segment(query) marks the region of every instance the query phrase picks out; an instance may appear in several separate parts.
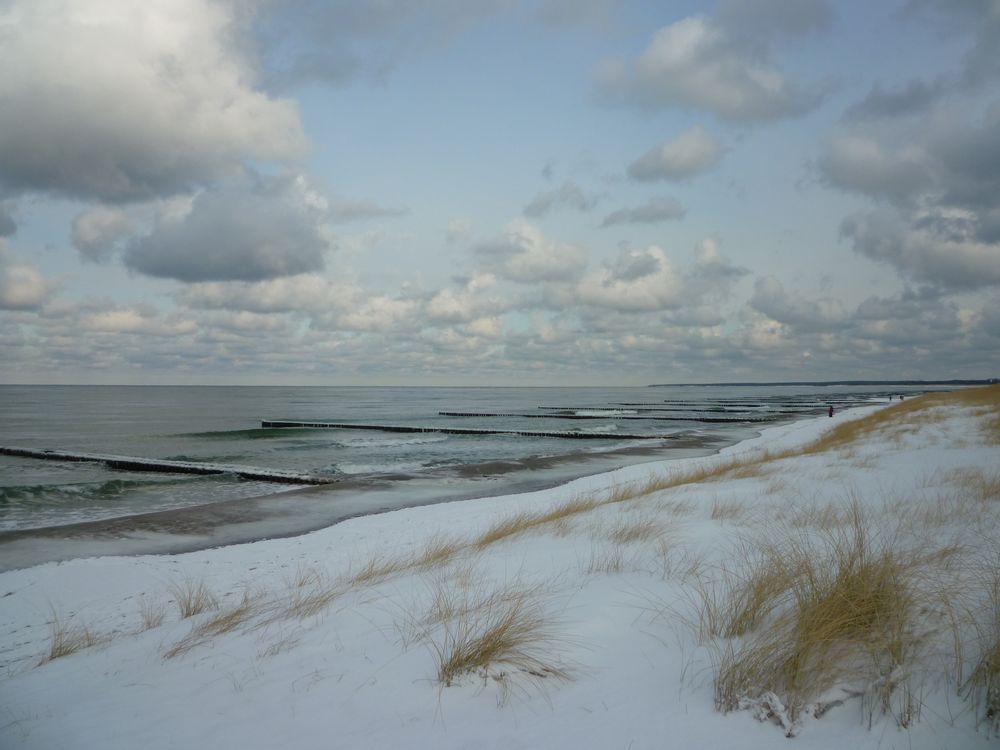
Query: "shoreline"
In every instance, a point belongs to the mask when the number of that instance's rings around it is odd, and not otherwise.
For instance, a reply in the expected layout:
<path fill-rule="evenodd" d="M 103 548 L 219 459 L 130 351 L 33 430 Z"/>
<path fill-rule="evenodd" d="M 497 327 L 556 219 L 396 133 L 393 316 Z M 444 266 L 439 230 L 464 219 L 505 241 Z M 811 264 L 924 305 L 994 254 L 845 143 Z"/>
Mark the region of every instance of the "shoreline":
<path fill-rule="evenodd" d="M 977 611 L 975 564 L 1000 549 L 983 530 L 996 528 L 1000 518 L 993 477 L 1000 444 L 985 431 L 989 413 L 930 402 L 913 420 L 907 407 L 882 404 L 770 428 L 707 457 L 637 464 L 532 492 L 422 507 L 360 517 L 301 536 L 178 554 L 78 559 L 0 573 L 0 699 L 12 715 L 0 738 L 26 748 L 100 746 L 110 750 L 195 745 L 212 735 L 249 750 L 284 745 L 320 749 L 334 737 L 350 746 L 491 747 L 553 747 L 661 746 L 664 735 L 692 747 L 739 745 L 746 750 L 767 750 L 793 732 L 802 750 L 831 750 L 847 742 L 861 750 L 897 744 L 923 750 L 945 746 L 980 750 L 996 742 L 970 697 L 942 666 L 941 650 L 958 637 L 924 600 L 955 591 L 970 614 Z M 718 656 L 753 643 L 754 631 L 731 640 L 710 632 L 705 607 L 725 604 L 726 580 L 744 579 L 755 556 L 739 557 L 748 545 L 800 539 L 822 572 L 827 546 L 866 533 L 874 551 L 891 542 L 897 554 L 916 553 L 920 569 L 902 583 L 921 606 L 913 608 L 915 640 L 884 708 L 863 698 L 882 672 L 842 676 L 803 700 L 776 686 L 786 707 L 780 716 L 737 707 L 719 713 Z M 530 614 L 531 640 L 513 655 L 443 678 L 438 659 L 453 641 L 517 612 Z M 979 651 L 962 627 L 963 674 L 968 676 Z M 178 614 L 179 601 L 201 590 L 206 602 L 200 613 Z M 56 633 L 78 638 L 70 653 L 46 656 Z M 772 616 L 759 627 L 763 637 L 783 621 Z"/>
<path fill-rule="evenodd" d="M 724 440 L 682 435 L 667 443 L 637 444 L 602 452 L 577 451 L 515 460 L 486 461 L 419 473 L 398 473 L 354 476 L 348 475 L 329 485 L 297 487 L 257 496 L 206 503 L 200 505 L 42 527 L 0 531 L 0 572 L 85 557 L 177 554 L 272 539 L 293 538 L 356 518 L 407 508 L 514 495 L 553 488 L 580 478 L 603 474 L 625 466 L 679 460 L 696 455 L 711 455 L 742 440 L 726 444 Z M 420 488 L 420 497 L 415 501 L 398 504 L 399 495 L 409 488 Z M 453 488 L 453 478 L 488 481 L 488 486 L 473 483 Z M 513 484 L 498 485 L 508 475 L 516 475 Z M 762 429 L 797 422 L 775 421 Z M 533 474 L 547 470 L 554 473 L 545 478 Z M 665 450 L 677 455 L 664 459 Z M 557 469 L 573 467 L 568 474 Z M 762 428 L 753 428 L 758 436 Z"/>

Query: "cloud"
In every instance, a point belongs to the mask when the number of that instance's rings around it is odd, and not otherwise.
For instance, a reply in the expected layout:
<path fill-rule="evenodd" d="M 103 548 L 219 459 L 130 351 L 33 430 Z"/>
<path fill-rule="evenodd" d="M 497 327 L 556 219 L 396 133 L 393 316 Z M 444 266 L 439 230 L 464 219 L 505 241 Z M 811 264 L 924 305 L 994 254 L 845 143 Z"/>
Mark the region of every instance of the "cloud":
<path fill-rule="evenodd" d="M 672 263 L 663 249 L 653 246 L 640 250 L 624 250 L 613 262 L 605 264 L 602 269 L 583 278 L 572 292 L 574 300 L 580 304 L 630 313 L 686 309 L 694 309 L 708 297 L 723 295 L 728 291 L 732 283 L 746 274 L 745 270 L 733 266 L 720 255 L 717 241 L 710 239 L 697 243 L 694 262 L 687 268 L 679 269 Z"/>
<path fill-rule="evenodd" d="M 329 215 L 332 222 L 339 223 L 345 223 L 376 218 L 393 218 L 401 216 L 407 213 L 404 209 L 385 207 L 373 201 L 341 198 L 329 201 Z"/>
<path fill-rule="evenodd" d="M 850 241 L 855 252 L 893 267 L 905 278 L 918 282 L 954 289 L 971 289 L 1000 284 L 1000 244 L 989 244 L 977 241 L 974 237 L 948 232 L 955 224 L 944 220 L 947 216 L 930 216 L 922 223 L 912 223 L 896 212 L 883 209 L 849 216 L 841 224 L 841 235 Z"/>
<path fill-rule="evenodd" d="M 34 265 L 17 259 L 7 248 L 3 240 L 0 240 L 0 310 L 38 310 L 47 302 L 56 288 L 56 284 L 46 279 Z"/>
<path fill-rule="evenodd" d="M 84 259 L 91 261 L 105 261 L 120 249 L 120 243 L 134 232 L 136 228 L 135 222 L 126 211 L 116 207 L 101 206 L 91 207 L 78 215 L 73 221 L 71 234 L 72 242 Z"/>
<path fill-rule="evenodd" d="M 756 279 L 753 296 L 749 300 L 750 307 L 765 315 L 770 319 L 792 328 L 799 333 L 811 333 L 835 331 L 844 328 L 848 321 L 848 316 L 841 303 L 829 297 L 821 297 L 810 299 L 788 293 L 778 279 L 772 276 L 767 276 Z"/>
<path fill-rule="evenodd" d="M 489 274 L 480 274 L 468 280 L 459 289 L 447 287 L 438 291 L 428 300 L 424 310 L 425 319 L 433 324 L 448 323 L 468 323 L 494 316 L 505 311 L 511 307 L 509 294 L 505 298 L 496 293 L 488 294 L 496 286 L 496 278 Z"/>
<path fill-rule="evenodd" d="M 835 135 L 818 164 L 825 183 L 834 187 L 896 202 L 908 201 L 928 187 L 932 178 L 926 159 L 926 155 L 920 147 L 910 144 L 893 148 L 873 138 L 862 135 Z"/>
<path fill-rule="evenodd" d="M 899 117 L 920 114 L 927 111 L 937 102 L 939 98 L 948 92 L 949 87 L 944 80 L 929 82 L 919 80 L 913 80 L 906 85 L 895 89 L 885 89 L 879 84 L 874 85 L 871 90 L 864 98 L 847 109 L 844 117 L 849 120 L 868 120 Z"/>
<path fill-rule="evenodd" d="M 649 198 L 645 204 L 631 208 L 623 208 L 608 214 L 601 223 L 602 227 L 612 226 L 624 224 L 647 224 L 682 219 L 687 212 L 676 198 L 661 196 Z"/>
<path fill-rule="evenodd" d="M 317 81 L 340 86 L 359 76 L 382 79 L 403 61 L 430 50 L 439 49 L 478 21 L 511 7 L 510 0 L 424 0 L 418 4 L 407 0 L 381 0 L 377 2 L 316 2 L 312 0 L 265 0 L 257 2 L 254 36 L 271 87 L 286 88 L 307 81 Z"/>
<path fill-rule="evenodd" d="M 187 215 L 175 221 L 162 223 L 150 233 L 132 240 L 124 255 L 125 266 L 150 276 L 175 279 L 186 282 L 213 281 L 256 281 L 317 271 L 324 267 L 324 256 L 332 245 L 324 224 L 329 210 L 323 198 L 312 189 L 304 177 L 274 177 L 258 176 L 250 180 L 231 182 L 204 191 L 196 196 Z"/>
<path fill-rule="evenodd" d="M 0 183 L 15 191 L 43 191 L 85 200 L 130 201 L 183 192 L 239 171 L 244 160 L 285 160 L 303 156 L 307 144 L 295 104 L 254 87 L 255 69 L 240 43 L 240 23 L 231 4 L 201 0 L 150 0 L 137 4 L 128 0 L 13 0 L 0 9 L 0 163 Z"/>
<path fill-rule="evenodd" d="M 568 281 L 578 277 L 586 265 L 586 254 L 577 247 L 548 240 L 535 225 L 522 220 L 516 220 L 507 227 L 501 240 L 478 246 L 474 251 L 486 269 L 502 278 L 521 283 L 534 283 L 552 281 Z"/>
<path fill-rule="evenodd" d="M 580 211 L 590 211 L 596 204 L 598 199 L 585 193 L 579 186 L 572 182 L 567 181 L 557 188 L 539 193 L 532 200 L 524 209 L 524 214 L 529 217 L 540 218 L 557 209 L 564 208 L 570 208 Z"/>
<path fill-rule="evenodd" d="M 360 304 L 363 296 L 361 289 L 352 284 L 332 281 L 315 272 L 255 282 L 208 282 L 191 284 L 178 293 L 177 299 L 183 304 L 196 309 L 246 311 L 261 313 L 287 313 L 304 312 L 319 313 L 340 309 L 346 309 Z"/>
<path fill-rule="evenodd" d="M 649 150 L 630 165 L 627 171 L 631 178 L 640 181 L 669 180 L 684 180 L 707 171 L 719 161 L 725 149 L 719 140 L 699 126 L 685 131 L 675 138 Z"/>
<path fill-rule="evenodd" d="M 8 207 L 4 202 L 0 202 L 0 238 L 11 236 L 17 232 L 17 225 Z"/>
<path fill-rule="evenodd" d="M 778 30 L 784 35 L 802 33 L 821 27 L 822 23 L 810 20 L 825 3 L 803 3 L 808 7 L 801 16 L 788 14 L 788 2 L 762 2 L 745 11 L 736 10 L 730 4 L 727 17 L 691 16 L 657 30 L 646 49 L 633 61 L 611 60 L 598 69 L 598 88 L 602 99 L 609 104 L 632 106 L 648 111 L 677 106 L 707 112 L 725 120 L 742 123 L 765 122 L 802 114 L 815 106 L 821 100 L 822 92 L 819 88 L 801 87 L 791 82 L 771 60 L 771 46 Z M 737 24 L 732 19 L 745 12 L 760 20 L 752 24 Z"/>
<path fill-rule="evenodd" d="M 716 15 L 719 24 L 731 34 L 759 39 L 768 39 L 778 36 L 794 36 L 826 32 L 832 27 L 835 17 L 833 6 L 825 0 L 724 0 L 719 5 Z"/>
<path fill-rule="evenodd" d="M 972 102 L 959 118 L 951 107 L 939 102 L 926 117 L 913 122 L 893 120 L 856 126 L 834 136 L 818 167 L 826 184 L 888 203 L 874 211 L 854 213 L 842 222 L 841 234 L 860 255 L 890 265 L 906 280 L 956 290 L 1000 284 L 1000 144 L 995 134 L 1000 126 L 1000 107 L 987 103 L 981 115 Z"/>

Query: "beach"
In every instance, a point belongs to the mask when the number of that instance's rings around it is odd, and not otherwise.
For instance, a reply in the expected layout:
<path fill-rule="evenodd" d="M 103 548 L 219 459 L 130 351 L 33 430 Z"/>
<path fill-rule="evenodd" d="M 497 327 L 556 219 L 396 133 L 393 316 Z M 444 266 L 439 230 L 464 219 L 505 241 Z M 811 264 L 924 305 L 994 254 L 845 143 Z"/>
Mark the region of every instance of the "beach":
<path fill-rule="evenodd" d="M 994 386 L 860 407 L 775 426 L 712 455 L 642 463 L 531 492 L 435 504 L 354 518 L 306 534 L 176 554 L 95 557 L 42 564 L 0 574 L 0 746 L 13 748 L 320 747 L 534 748 L 771 747 L 788 740 L 810 748 L 983 748 L 996 746 L 1000 664 L 989 659 L 1000 635 L 1000 546 L 994 536 L 1000 521 L 998 389 Z M 870 598 L 859 595 L 845 609 L 871 615 L 811 641 L 803 640 L 809 603 L 847 580 L 860 591 L 871 569 L 879 576 Z"/>

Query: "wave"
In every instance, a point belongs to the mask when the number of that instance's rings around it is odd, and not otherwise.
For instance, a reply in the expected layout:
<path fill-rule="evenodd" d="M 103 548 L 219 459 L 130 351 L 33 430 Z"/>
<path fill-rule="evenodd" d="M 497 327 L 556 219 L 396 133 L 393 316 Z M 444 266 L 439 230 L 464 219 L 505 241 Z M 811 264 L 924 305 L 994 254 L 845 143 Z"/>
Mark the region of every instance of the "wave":
<path fill-rule="evenodd" d="M 137 490 L 165 487 L 199 481 L 211 481 L 215 477 L 201 477 L 195 478 L 185 477 L 172 480 L 158 479 L 154 480 L 114 479 L 104 481 L 62 484 L 48 484 L 0 486 L 0 505 L 22 504 L 26 502 L 43 501 L 48 504 L 63 502 L 83 503 L 91 501 L 105 501 L 117 499 Z"/>

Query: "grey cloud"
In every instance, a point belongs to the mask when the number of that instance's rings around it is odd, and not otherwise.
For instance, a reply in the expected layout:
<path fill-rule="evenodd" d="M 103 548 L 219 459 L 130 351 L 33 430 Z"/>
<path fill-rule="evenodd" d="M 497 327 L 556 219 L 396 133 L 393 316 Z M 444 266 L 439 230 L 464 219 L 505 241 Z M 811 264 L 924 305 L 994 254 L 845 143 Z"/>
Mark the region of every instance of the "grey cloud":
<path fill-rule="evenodd" d="M 651 149 L 630 164 L 627 171 L 631 178 L 640 181 L 669 180 L 684 180 L 709 170 L 720 160 L 725 149 L 720 141 L 700 126 L 684 132 L 675 138 Z"/>
<path fill-rule="evenodd" d="M 115 207 L 97 206 L 86 210 L 73 219 L 71 235 L 72 242 L 85 260 L 97 262 L 107 260 L 121 248 L 121 242 L 135 231 L 135 223 L 127 212 Z"/>
<path fill-rule="evenodd" d="M 378 218 L 393 218 L 401 216 L 407 212 L 403 209 L 384 207 L 373 201 L 363 200 L 337 199 L 330 202 L 329 213 L 331 220 L 337 223 L 343 223 Z"/>
<path fill-rule="evenodd" d="M 847 109 L 844 116 L 849 120 L 864 120 L 900 117 L 925 113 L 939 98 L 947 92 L 949 87 L 944 81 L 927 82 L 922 80 L 914 80 L 903 87 L 895 89 L 885 89 L 877 83 L 864 98 Z"/>
<path fill-rule="evenodd" d="M 975 86 L 996 79 L 1000 71 L 1000 10 L 993 0 L 911 0 L 906 7 L 909 12 L 928 12 L 929 19 L 936 29 L 944 28 L 968 35 L 972 38 L 972 43 L 963 63 L 962 76 L 966 85 Z"/>
<path fill-rule="evenodd" d="M 590 211 L 597 203 L 598 199 L 584 192 L 579 186 L 572 182 L 567 181 L 557 188 L 539 193 L 532 200 L 524 209 L 524 215 L 534 218 L 543 217 L 554 210 L 562 208 L 570 208 L 580 211 Z"/>
<path fill-rule="evenodd" d="M 836 17 L 832 4 L 824 0 L 724 0 L 718 7 L 717 16 L 719 23 L 733 34 L 767 38 L 776 35 L 796 36 L 812 33 L 823 33 L 830 29 Z"/>
<path fill-rule="evenodd" d="M 238 171 L 243 160 L 284 160 L 305 154 L 306 141 L 294 102 L 273 97 L 253 87 L 254 70 L 237 41 L 239 28 L 231 6 L 206 0 L 185 0 L 176 4 L 142 3 L 111 0 L 100 10 L 66 0 L 38 3 L 28 0 L 14 0 L 9 4 L 19 23 L 6 25 L 0 58 L 0 184 L 13 191 L 44 191 L 86 200 L 129 201 L 182 192 Z"/>
<path fill-rule="evenodd" d="M 602 227 L 612 226 L 624 224 L 648 224 L 681 219 L 685 216 L 686 212 L 682 205 L 673 197 L 651 197 L 645 204 L 632 208 L 623 208 L 608 214 L 601 223 Z"/>
<path fill-rule="evenodd" d="M 838 301 L 828 297 L 809 299 L 787 293 L 780 281 L 772 276 L 758 278 L 755 283 L 754 292 L 749 301 L 751 307 L 772 319 L 780 323 L 792 326 L 797 332 L 810 333 L 837 331 L 844 327 L 848 317 L 846 312 Z"/>
<path fill-rule="evenodd" d="M 905 277 L 918 282 L 954 289 L 971 289 L 1000 284 L 1000 246 L 988 245 L 954 236 L 941 236 L 939 224 L 932 221 L 917 229 L 896 211 L 880 210 L 848 217 L 841 224 L 841 235 L 852 243 L 854 251 L 873 260 L 886 263 L 893 267 Z"/>
<path fill-rule="evenodd" d="M 321 270 L 330 242 L 324 229 L 325 211 L 316 205 L 321 199 L 311 192 L 302 179 L 260 177 L 247 183 L 233 183 L 204 191 L 195 198 L 188 215 L 179 220 L 162 224 L 149 234 L 130 241 L 124 256 L 125 266 L 148 275 L 189 282 L 208 281 L 255 281 Z"/>
<path fill-rule="evenodd" d="M 765 122 L 803 114 L 817 105 L 825 93 L 823 86 L 799 86 L 788 79 L 771 59 L 771 41 L 765 36 L 741 35 L 739 30 L 720 23 L 717 19 L 700 16 L 691 16 L 664 27 L 655 32 L 648 47 L 633 61 L 612 60 L 601 66 L 597 73 L 598 94 L 608 104 L 654 110 L 675 106 L 709 112 L 722 119 L 742 123 Z"/>
<path fill-rule="evenodd" d="M 923 153 L 917 152 L 911 146 L 904 150 L 889 148 L 876 139 L 858 135 L 842 135 L 834 138 L 819 162 L 820 173 L 827 184 L 844 190 L 860 192 L 875 198 L 884 198 L 896 202 L 907 202 L 931 185 L 932 175 Z"/>
<path fill-rule="evenodd" d="M 537 227 L 525 221 L 515 221 L 508 226 L 502 239 L 491 243 L 484 243 L 475 248 L 475 253 L 486 269 L 505 279 L 521 283 L 533 283 L 553 281 L 569 281 L 578 277 L 587 264 L 586 254 L 575 246 L 552 241 L 545 237 Z"/>
<path fill-rule="evenodd" d="M 447 0 L 428 0 L 418 3 L 401 0 L 383 0 L 379 2 L 320 2 L 316 0 L 264 0 L 258 9 L 254 31 L 255 41 L 272 87 L 285 88 L 304 81 L 315 80 L 341 86 L 357 75 L 380 79 L 407 58 L 444 45 L 473 24 L 512 6 L 508 0 L 468 0 L 458 3 Z"/>
<path fill-rule="evenodd" d="M 0 238 L 11 236 L 17 232 L 17 225 L 6 204 L 0 201 Z"/>
<path fill-rule="evenodd" d="M 0 238 L 0 310 L 21 310 L 30 311 L 40 309 L 50 298 L 56 288 L 56 284 L 43 276 L 35 266 L 16 257 L 8 250 L 4 241 Z"/>

